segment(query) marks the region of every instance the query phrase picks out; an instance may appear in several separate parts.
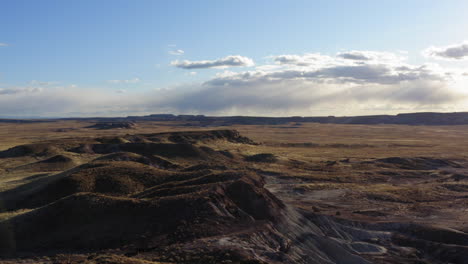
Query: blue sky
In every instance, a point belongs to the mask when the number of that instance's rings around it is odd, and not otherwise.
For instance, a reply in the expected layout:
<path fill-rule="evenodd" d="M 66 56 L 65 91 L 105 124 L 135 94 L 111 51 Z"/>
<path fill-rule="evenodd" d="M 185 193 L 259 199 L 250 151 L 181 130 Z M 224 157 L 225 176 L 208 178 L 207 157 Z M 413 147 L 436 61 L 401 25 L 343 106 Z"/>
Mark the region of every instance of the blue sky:
<path fill-rule="evenodd" d="M 161 112 L 209 114 L 306 115 L 393 113 L 404 111 L 466 111 L 465 102 L 453 99 L 464 97 L 465 69 L 468 65 L 464 51 L 464 41 L 468 39 L 468 1 L 315 1 L 152 1 L 108 0 L 95 1 L 1 0 L 0 5 L 0 105 L 0 115 L 18 116 L 27 115 L 51 116 L 88 115 L 119 115 Z M 382 53 L 364 61 L 339 61 L 337 54 L 357 51 Z M 366 78 L 351 76 L 348 71 L 363 70 L 362 63 L 372 68 L 374 74 L 377 67 L 385 81 Z M 411 76 L 388 84 L 389 75 L 402 75 L 397 66 L 412 66 Z M 312 77 L 277 77 L 279 72 L 315 72 Z M 300 61 L 314 60 L 306 63 L 284 63 L 277 58 L 283 55 L 301 56 Z M 334 91 L 343 95 L 345 88 L 352 100 L 338 99 L 325 91 Z M 456 47 L 462 54 L 456 57 L 445 56 L 444 49 Z M 319 54 L 331 57 L 318 59 L 304 54 Z M 214 64 L 198 63 L 196 68 L 183 66 L 211 60 Z M 390 60 L 384 53 L 405 57 Z M 223 85 L 215 88 L 214 81 L 223 79 Z M 457 76 L 450 79 L 437 79 L 443 75 Z M 388 96 L 396 93 L 400 95 L 389 101 Z M 431 70 L 416 71 L 421 65 Z M 322 83 L 335 83 L 325 88 Z M 239 56 L 224 60 L 227 56 Z M 334 71 L 339 66 L 340 73 Z"/>

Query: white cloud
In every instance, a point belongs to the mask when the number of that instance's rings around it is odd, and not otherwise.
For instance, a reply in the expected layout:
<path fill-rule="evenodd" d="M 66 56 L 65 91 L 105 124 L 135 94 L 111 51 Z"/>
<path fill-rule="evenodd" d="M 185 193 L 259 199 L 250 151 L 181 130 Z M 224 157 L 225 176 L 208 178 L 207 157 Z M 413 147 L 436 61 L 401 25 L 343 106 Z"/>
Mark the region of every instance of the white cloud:
<path fill-rule="evenodd" d="M 0 47 L 5 47 L 10 46 L 6 43 L 0 43 Z"/>
<path fill-rule="evenodd" d="M 168 87 L 155 87 L 145 92 L 122 94 L 123 90 L 113 91 L 98 88 L 85 90 L 71 87 L 44 87 L 42 91 L 36 92 L 26 90 L 13 92 L 5 88 L 0 96 L 0 113 L 7 115 L 20 113 L 42 115 L 118 115 L 158 113 L 236 115 L 350 115 L 391 113 L 421 111 L 468 111 L 468 93 L 465 88 L 468 80 L 462 77 L 466 70 L 460 69 L 445 69 L 433 64 L 413 65 L 397 54 L 363 51 L 339 52 L 335 57 L 311 53 L 303 55 L 282 55 L 273 57 L 273 63 L 259 66 L 243 72 L 224 71 L 201 83 L 191 83 Z M 343 58 L 342 53 L 366 56 L 367 60 Z"/>
<path fill-rule="evenodd" d="M 262 66 L 257 68 L 257 70 L 240 73 L 225 72 L 219 75 L 215 78 L 207 82 L 207 84 L 219 85 L 217 84 L 230 85 L 243 84 L 247 82 L 257 82 L 293 80 L 306 80 L 318 82 L 323 82 L 339 84 L 362 84 L 366 83 L 371 84 L 396 84 L 404 81 L 421 80 L 439 80 L 445 78 L 443 73 L 437 68 L 431 65 L 421 65 L 417 66 L 406 64 L 401 57 L 391 54 L 369 53 L 363 52 L 364 56 L 368 57 L 368 61 L 342 59 L 339 53 L 337 57 L 326 56 L 318 54 L 292 55 L 282 55 L 273 58 L 276 62 L 282 64 L 282 67 L 269 67 Z"/>
<path fill-rule="evenodd" d="M 247 57 L 242 56 L 238 55 L 232 55 L 226 57 L 215 60 L 190 61 L 186 60 L 182 61 L 174 61 L 170 64 L 176 67 L 186 69 L 193 69 L 214 68 L 240 67 L 246 67 L 253 66 L 254 64 L 253 60 Z"/>
<path fill-rule="evenodd" d="M 39 87 L 14 87 L 10 88 L 0 88 L 0 95 L 8 95 L 25 94 L 29 94 L 38 93 L 43 91 L 43 89 Z"/>
<path fill-rule="evenodd" d="M 389 63 L 392 62 L 399 63 L 407 59 L 405 57 L 394 53 L 388 52 L 364 51 L 360 51 L 352 50 L 354 51 L 342 52 L 337 54 L 337 57 L 349 60 L 362 61 L 372 61 L 385 62 Z"/>
<path fill-rule="evenodd" d="M 356 60 L 362 60 L 366 61 L 371 59 L 370 58 L 364 54 L 360 52 L 356 52 L 355 51 L 351 52 L 339 53 L 338 56 L 345 59 Z"/>
<path fill-rule="evenodd" d="M 361 63 L 374 64 L 378 63 L 395 64 L 400 64 L 407 59 L 406 57 L 393 53 L 387 52 L 365 51 L 350 51 L 339 53 L 334 57 L 317 53 L 308 53 L 301 55 L 286 55 L 272 56 L 277 65 L 290 65 L 306 67 L 313 67 L 311 66 L 320 67 L 338 65 L 351 65 Z"/>
<path fill-rule="evenodd" d="M 173 50 L 169 51 L 169 54 L 179 56 L 184 54 L 185 53 L 184 50 L 178 49 L 177 50 Z"/>
<path fill-rule="evenodd" d="M 433 46 L 423 51 L 423 55 L 427 57 L 431 57 L 441 59 L 457 60 L 468 59 L 468 41 L 465 41 L 465 42 L 453 45 L 451 45 L 443 47 L 435 47 Z"/>
<path fill-rule="evenodd" d="M 35 86 L 47 86 L 54 85 L 58 84 L 58 82 L 50 81 L 42 81 L 32 80 L 31 82 L 30 80 L 30 85 Z"/>
<path fill-rule="evenodd" d="M 134 79 L 124 80 L 110 80 L 107 82 L 114 84 L 132 84 L 140 82 L 140 79 L 138 78 L 132 78 Z"/>
<path fill-rule="evenodd" d="M 222 72 L 198 87 L 192 87 L 180 95 L 171 96 L 161 103 L 183 112 L 243 114 L 247 113 L 280 114 L 285 113 L 311 115 L 319 113 L 317 109 L 322 109 L 322 114 L 344 114 L 371 113 L 372 109 L 382 111 L 382 106 L 386 106 L 388 111 L 395 109 L 414 111 L 418 109 L 441 109 L 468 97 L 452 87 L 453 81 L 451 72 L 444 71 L 435 65 L 411 65 L 405 62 L 404 58 L 396 54 L 364 51 L 351 53 L 366 56 L 366 60 L 343 58 L 341 53 L 334 57 L 318 54 L 292 55 L 282 55 L 273 57 L 276 65 L 263 65 L 251 71 L 241 72 Z"/>
<path fill-rule="evenodd" d="M 319 54 L 320 53 L 307 53 L 309 54 L 299 55 L 285 55 L 273 56 L 274 60 L 277 64 L 284 65 L 309 66 L 311 65 L 322 64 L 332 60 L 332 58 L 328 56 Z"/>

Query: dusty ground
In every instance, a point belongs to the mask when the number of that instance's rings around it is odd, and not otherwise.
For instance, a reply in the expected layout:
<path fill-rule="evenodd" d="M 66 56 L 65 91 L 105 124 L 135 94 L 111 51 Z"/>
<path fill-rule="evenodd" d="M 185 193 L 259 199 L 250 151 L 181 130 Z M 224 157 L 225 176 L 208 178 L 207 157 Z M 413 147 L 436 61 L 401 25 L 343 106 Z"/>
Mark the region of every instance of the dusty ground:
<path fill-rule="evenodd" d="M 52 147 L 45 150 L 35 146 L 34 154 L 0 157 L 0 191 L 4 204 L 0 219 L 13 225 L 20 225 L 24 219 L 38 219 L 33 216 L 53 207 L 49 204 L 78 192 L 104 194 L 105 205 L 124 202 L 105 197 L 123 197 L 139 204 L 163 199 L 176 193 L 190 193 L 192 199 L 208 186 L 215 188 L 228 188 L 221 195 L 249 214 L 254 222 L 235 221 L 236 229 L 226 229 L 225 218 L 205 218 L 220 225 L 210 230 L 211 221 L 208 225 L 190 223 L 183 225 L 190 229 L 196 226 L 207 234 L 190 234 L 199 240 L 180 239 L 161 247 L 144 240 L 145 252 L 122 256 L 126 252 L 120 243 L 117 251 L 106 251 L 96 255 L 86 252 L 69 254 L 70 249 L 53 253 L 34 253 L 9 256 L 4 262 L 34 261 L 31 254 L 44 263 L 142 263 L 173 262 L 177 263 L 211 263 L 253 261 L 272 263 L 380 263 L 468 263 L 468 126 L 343 125 L 314 124 L 310 123 L 267 126 L 200 127 L 168 122 L 142 122 L 129 129 L 99 129 L 87 128 L 95 123 L 75 121 L 61 121 L 45 123 L 25 124 L 0 124 L 0 151 L 21 145 L 41 142 Z M 190 142 L 190 148 L 174 155 L 151 149 L 155 145 L 135 150 L 125 145 L 137 135 L 179 131 L 207 131 L 216 129 L 235 129 L 243 136 L 250 138 L 255 144 L 223 138 Z M 229 173 L 240 175 L 238 180 L 250 182 L 253 178 L 254 197 L 261 197 L 266 211 L 261 215 L 249 211 L 249 202 L 243 200 L 244 189 L 230 186 L 237 181 Z M 163 175 L 168 179 L 177 174 L 195 177 L 187 172 L 200 173 L 202 185 L 185 180 L 183 185 L 166 180 L 154 181 L 154 176 L 142 179 L 141 175 Z M 67 193 L 49 197 L 58 190 L 47 186 L 71 177 L 80 186 Z M 120 150 L 70 151 L 86 143 L 120 145 Z M 226 257 L 219 247 L 212 244 L 245 249 L 256 254 L 242 257 Z M 66 172 L 85 165 L 102 163 L 106 165 L 71 173 Z M 110 181 L 114 189 L 110 191 L 97 185 L 98 180 Z M 304 258 L 301 254 L 316 254 L 323 257 L 322 261 Z M 131 153 L 117 159 L 106 155 L 123 151 Z M 210 261 L 193 255 L 201 253 L 212 256 Z M 197 157 L 184 157 L 186 151 L 195 151 Z M 173 144 L 178 142 L 165 137 L 161 142 Z M 151 136 L 143 136 L 145 144 L 153 140 Z M 254 229 L 245 229 L 245 225 L 262 226 Z M 156 211 L 164 207 L 147 204 Z M 284 206 L 276 205 L 275 199 L 279 199 Z M 90 176 L 95 185 L 89 187 Z M 204 169 L 191 167 L 202 164 Z M 158 232 L 158 236 L 172 235 Z M 168 251 L 173 253 L 170 257 L 165 257 Z M 327 237 L 322 241 L 317 234 Z M 262 177 L 261 183 L 257 183 L 257 177 Z M 273 243 L 278 243 L 278 249 L 274 249 Z M 340 242 L 335 245 L 329 239 Z M 286 242 L 288 250 L 283 249 Z"/>

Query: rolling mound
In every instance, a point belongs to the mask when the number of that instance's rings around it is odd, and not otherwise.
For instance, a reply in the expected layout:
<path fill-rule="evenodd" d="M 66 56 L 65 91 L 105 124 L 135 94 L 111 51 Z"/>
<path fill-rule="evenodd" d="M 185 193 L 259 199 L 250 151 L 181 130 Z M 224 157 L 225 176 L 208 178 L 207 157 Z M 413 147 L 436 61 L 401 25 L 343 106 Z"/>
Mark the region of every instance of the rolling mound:
<path fill-rule="evenodd" d="M 60 177 L 41 188 L 30 192 L 26 196 L 20 197 L 13 197 L 8 204 L 14 204 L 7 207 L 22 208 L 32 208 L 48 204 L 66 196 L 81 192 L 92 192 L 106 194 L 116 196 L 125 196 L 140 191 L 157 183 L 162 181 L 162 177 L 166 177 L 171 174 L 166 171 L 162 171 L 152 167 L 143 165 L 135 162 L 116 162 L 104 163 L 95 163 L 87 164 L 63 173 Z"/>
<path fill-rule="evenodd" d="M 40 144 L 30 144 L 17 146 L 4 151 L 0 151 L 0 158 L 11 158 L 27 156 L 48 156 L 53 155 L 58 153 L 58 148 L 54 146 L 49 143 L 44 143 Z"/>
<path fill-rule="evenodd" d="M 14 168 L 15 171 L 32 171 L 36 172 L 57 171 L 62 171 L 76 166 L 77 164 L 73 159 L 67 156 L 63 155 L 56 155 L 49 158 L 36 162 Z"/>
<path fill-rule="evenodd" d="M 138 162 L 144 164 L 149 164 L 150 160 L 146 157 L 135 153 L 127 152 L 119 152 L 107 155 L 97 158 L 96 161 L 129 161 Z"/>
<path fill-rule="evenodd" d="M 113 144 L 130 143 L 146 143 L 150 142 L 157 143 L 173 143 L 186 144 L 209 143 L 215 141 L 225 141 L 233 143 L 250 144 L 256 144 L 250 139 L 241 135 L 237 130 L 211 130 L 209 131 L 195 131 L 173 132 L 167 132 L 150 134 L 130 135 L 130 134 L 120 137 L 104 137 L 96 139 L 101 143 Z"/>
<path fill-rule="evenodd" d="M 391 166 L 397 167 L 402 169 L 415 170 L 432 170 L 437 169 L 443 167 L 449 167 L 460 168 L 460 165 L 455 162 L 442 159 L 437 159 L 425 157 L 404 158 L 402 157 L 391 157 L 387 158 L 381 159 L 376 160 L 376 162 Z"/>
<path fill-rule="evenodd" d="M 119 152 L 128 152 L 142 155 L 147 157 L 156 155 L 161 157 L 170 158 L 181 158 L 206 159 L 224 159 L 227 157 L 222 153 L 205 146 L 200 147 L 190 144 L 180 143 L 134 143 L 112 144 L 106 144 L 89 144 L 81 145 L 80 147 L 71 149 L 69 151 L 77 153 L 109 154 Z"/>
<path fill-rule="evenodd" d="M 247 161 L 254 162 L 259 162 L 272 163 L 277 161 L 277 157 L 275 155 L 268 153 L 259 153 L 261 154 L 250 155 L 252 156 L 248 156 L 244 159 Z"/>
<path fill-rule="evenodd" d="M 241 136 L 238 131 L 232 130 L 214 130 L 216 131 L 184 132 L 175 132 L 164 134 L 160 134 L 161 137 L 167 136 L 167 139 L 172 142 L 179 143 L 189 143 L 193 144 L 199 142 L 203 142 L 215 140 L 226 140 L 233 143 L 251 144 L 255 143 L 253 141 L 246 137 Z"/>
<path fill-rule="evenodd" d="M 170 161 L 154 155 L 145 156 L 130 152 L 119 152 L 100 157 L 95 161 L 132 161 L 159 168 L 168 169 L 173 169 L 180 168 L 180 166 Z"/>
<path fill-rule="evenodd" d="M 140 199 L 109 196 L 93 193 L 78 193 L 64 198 L 26 214 L 14 218 L 6 224 L 13 228 L 16 244 L 9 247 L 18 250 L 69 249 L 97 249 L 117 247 L 134 243 L 156 243 L 161 235 L 164 235 L 165 243 L 172 240 L 182 241 L 186 239 L 232 232 L 243 226 L 253 223 L 257 220 L 274 220 L 284 205 L 263 187 L 261 181 L 243 175 L 232 181 L 219 181 L 217 186 L 208 190 L 200 186 L 197 191 L 178 195 L 162 196 L 152 199 Z M 184 232 L 180 232 L 180 228 L 185 228 Z"/>
<path fill-rule="evenodd" d="M 97 138 L 96 140 L 101 143 L 106 144 L 120 144 L 129 143 L 131 142 L 123 137 L 104 137 L 102 138 Z"/>
<path fill-rule="evenodd" d="M 50 263 L 174 263 L 192 264 L 211 263 L 261 264 L 298 263 L 302 264 L 433 263 L 466 263 L 468 235 L 463 229 L 442 227 L 434 224 L 459 216 L 453 211 L 465 209 L 460 201 L 466 198 L 467 180 L 463 161 L 429 157 L 343 158 L 332 160 L 286 156 L 265 145 L 259 146 L 233 129 L 208 131 L 174 132 L 56 140 L 15 147 L 0 153 L 3 163 L 16 162 L 23 171 L 7 169 L 2 172 L 13 181 L 25 171 L 27 182 L 0 193 L 0 259 Z M 435 214 L 437 207 L 449 198 L 451 211 Z M 32 173 L 41 170 L 50 173 Z"/>
<path fill-rule="evenodd" d="M 187 260 L 196 257 L 203 263 L 209 263 L 209 259 L 215 255 L 220 259 L 261 263 L 261 259 L 273 263 L 281 259 L 288 249 L 289 238 L 273 226 L 288 222 L 284 218 L 289 214 L 284 203 L 265 188 L 265 177 L 245 168 L 243 159 L 226 151 L 216 151 L 210 147 L 198 144 L 204 142 L 215 142 L 220 140 L 237 144 L 252 144 L 249 140 L 232 131 L 215 131 L 208 132 L 174 133 L 135 137 L 127 136 L 117 140 L 94 139 L 98 144 L 88 142 L 68 150 L 77 152 L 81 150 L 101 156 L 90 162 L 47 178 L 38 180 L 11 192 L 5 201 L 8 209 L 36 208 L 31 211 L 10 218 L 0 223 L 1 236 L 10 239 L 2 239 L 0 247 L 4 254 L 21 254 L 25 252 L 44 252 L 66 250 L 92 251 L 125 247 L 129 250 L 151 250 L 155 252 L 178 245 L 194 249 L 197 256 L 193 256 L 191 251 L 177 253 Z M 44 164 L 56 164 L 72 162 L 66 155 L 56 155 L 37 163 Z M 225 236 L 246 246 L 223 247 Z M 262 256 L 255 256 L 250 249 L 255 246 L 262 248 Z M 212 251 L 207 256 L 195 248 L 201 245 Z M 206 246 L 207 240 L 217 238 L 214 246 Z M 170 262 L 170 258 L 161 255 L 159 259 Z M 177 160 L 187 165 L 176 165 L 171 160 Z M 280 247 L 280 252 L 270 247 Z M 181 250 L 175 247 L 174 252 Z"/>
<path fill-rule="evenodd" d="M 88 128 L 92 128 L 101 130 L 114 129 L 131 129 L 136 127 L 136 124 L 133 122 L 100 122 L 93 125 L 85 127 Z"/>

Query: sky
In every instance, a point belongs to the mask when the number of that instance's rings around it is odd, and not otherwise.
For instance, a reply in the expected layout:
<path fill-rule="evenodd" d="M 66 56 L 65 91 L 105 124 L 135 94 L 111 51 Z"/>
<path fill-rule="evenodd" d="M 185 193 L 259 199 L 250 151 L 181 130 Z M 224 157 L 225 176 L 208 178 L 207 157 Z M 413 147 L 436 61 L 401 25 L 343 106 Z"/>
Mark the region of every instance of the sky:
<path fill-rule="evenodd" d="M 210 1 L 170 0 L 79 0 L 0 0 L 0 117 L 126 116 L 162 113 L 184 114 L 280 116 L 364 115 L 435 111 L 440 112 L 468 111 L 468 0 L 355 1 L 263 0 Z"/>

